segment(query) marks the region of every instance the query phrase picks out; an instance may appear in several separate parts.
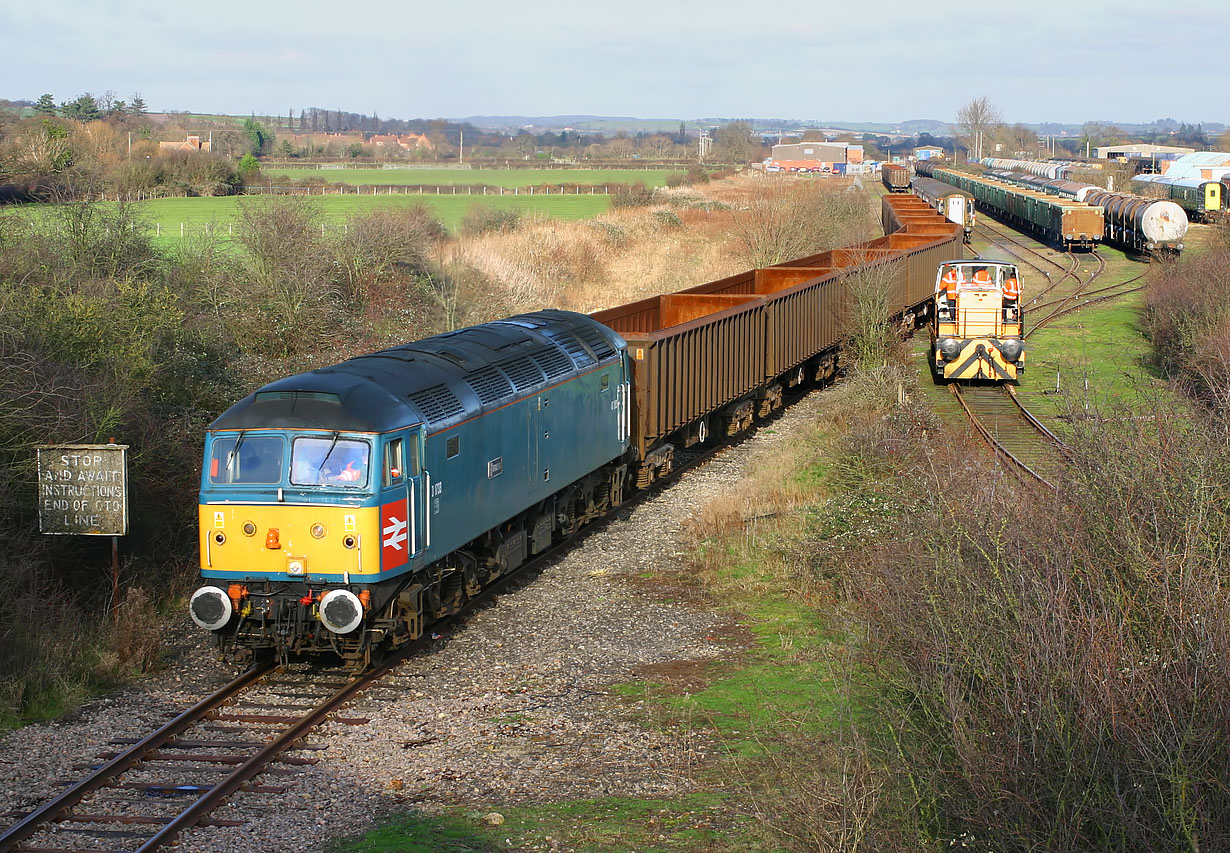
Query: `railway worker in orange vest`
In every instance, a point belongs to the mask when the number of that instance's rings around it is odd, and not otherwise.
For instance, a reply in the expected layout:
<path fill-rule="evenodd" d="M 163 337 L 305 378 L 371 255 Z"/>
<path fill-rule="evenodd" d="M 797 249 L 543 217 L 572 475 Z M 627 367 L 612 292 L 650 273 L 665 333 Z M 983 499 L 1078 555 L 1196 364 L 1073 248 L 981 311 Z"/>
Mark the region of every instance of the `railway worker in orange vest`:
<path fill-rule="evenodd" d="M 973 275 L 973 282 L 976 286 L 985 287 L 990 287 L 992 283 L 988 270 L 985 268 L 978 268 Z"/>
<path fill-rule="evenodd" d="M 1016 277 L 1010 274 L 1005 281 L 1003 292 L 1003 297 L 1005 302 L 1015 302 L 1019 299 L 1020 293 L 1019 283 Z"/>
<path fill-rule="evenodd" d="M 948 267 L 948 272 L 944 273 L 940 281 L 940 291 L 936 295 L 943 302 L 957 303 L 957 284 L 961 283 L 961 274 L 956 267 Z"/>
<path fill-rule="evenodd" d="M 936 295 L 937 311 L 944 313 L 956 307 L 956 291 L 961 280 L 960 273 L 957 267 L 951 266 L 941 278 L 940 288 Z"/>

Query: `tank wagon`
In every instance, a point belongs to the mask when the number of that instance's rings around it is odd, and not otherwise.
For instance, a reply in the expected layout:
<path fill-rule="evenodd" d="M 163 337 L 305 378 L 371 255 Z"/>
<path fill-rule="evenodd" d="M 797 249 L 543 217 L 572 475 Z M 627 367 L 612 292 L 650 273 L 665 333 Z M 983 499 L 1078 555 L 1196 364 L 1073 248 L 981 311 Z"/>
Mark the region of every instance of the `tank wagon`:
<path fill-rule="evenodd" d="M 1169 200 L 1147 198 L 1137 195 L 1111 192 L 1092 184 L 1061 179 L 1049 180 L 1007 171 L 995 171 L 987 174 L 1001 180 L 1103 208 L 1105 219 L 1105 241 L 1129 250 L 1147 254 L 1177 255 L 1182 251 L 1184 238 L 1188 229 L 1188 217 L 1180 206 Z"/>
<path fill-rule="evenodd" d="M 826 380 L 836 374 L 849 311 L 851 276 L 882 275 L 891 285 L 890 314 L 904 324 L 916 324 L 931 311 L 936 266 L 961 252 L 960 229 L 912 195 L 890 195 L 882 203 L 889 235 L 852 248 L 837 249 L 586 316 L 562 311 L 542 311 L 459 330 L 275 381 L 241 400 L 211 424 L 206 435 L 199 501 L 201 587 L 190 597 L 189 613 L 229 657 L 335 653 L 356 669 L 368 664 L 374 649 L 395 647 L 417 638 L 432 621 L 455 612 L 482 588 L 606 512 L 671 469 L 677 448 L 740 432 L 779 407 L 787 390 Z"/>
<path fill-rule="evenodd" d="M 915 195 L 927 202 L 938 212 L 950 221 L 963 227 L 964 242 L 969 243 L 976 220 L 974 197 L 969 193 L 935 179 L 917 176 L 911 180 L 911 188 Z"/>
<path fill-rule="evenodd" d="M 886 163 L 881 166 L 881 177 L 883 185 L 890 193 L 905 193 L 910 191 L 910 173 L 909 169 L 898 164 Z"/>
<path fill-rule="evenodd" d="M 1040 161 L 1024 160 L 1005 158 L 983 158 L 980 163 L 988 168 L 1012 170 L 1048 179 L 1067 178 L 1078 164 L 1068 162 Z"/>
<path fill-rule="evenodd" d="M 1196 221 L 1209 221 L 1219 218 L 1227 212 L 1227 198 L 1224 184 L 1218 181 L 1193 178 L 1189 179 L 1169 178 L 1163 175 L 1138 175 L 1132 178 L 1132 188 L 1144 195 L 1169 199 L 1179 205 Z"/>
<path fill-rule="evenodd" d="M 938 168 L 932 170 L 932 177 L 971 193 L 980 209 L 991 212 L 999 218 L 1037 233 L 1046 239 L 1062 245 L 1066 249 L 1093 249 L 1103 238 L 1105 228 L 1102 208 L 1024 188 L 983 176 L 976 176 L 948 169 Z"/>

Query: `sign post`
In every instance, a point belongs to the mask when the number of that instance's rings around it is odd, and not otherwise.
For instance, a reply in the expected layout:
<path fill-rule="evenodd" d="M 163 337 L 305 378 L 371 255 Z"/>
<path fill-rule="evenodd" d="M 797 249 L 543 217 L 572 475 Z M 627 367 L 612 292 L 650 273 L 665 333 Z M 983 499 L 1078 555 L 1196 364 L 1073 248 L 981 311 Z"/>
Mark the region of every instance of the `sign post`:
<path fill-rule="evenodd" d="M 40 533 L 51 535 L 112 536 L 112 611 L 118 619 L 119 591 L 118 537 L 128 533 L 127 466 L 127 445 L 109 444 L 44 445 L 36 447 Z"/>

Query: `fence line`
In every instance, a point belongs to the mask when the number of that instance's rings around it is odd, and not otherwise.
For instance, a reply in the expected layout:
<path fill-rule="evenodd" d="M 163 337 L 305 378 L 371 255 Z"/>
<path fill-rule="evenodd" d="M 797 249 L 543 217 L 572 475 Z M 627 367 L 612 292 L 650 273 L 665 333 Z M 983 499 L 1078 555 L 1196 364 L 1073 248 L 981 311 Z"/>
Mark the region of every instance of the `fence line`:
<path fill-rule="evenodd" d="M 404 185 L 400 184 L 370 185 L 279 186 L 279 185 L 250 185 L 234 195 L 418 195 L 481 195 L 485 196 L 554 195 L 620 195 L 640 191 L 640 186 L 628 184 L 600 185 L 545 185 L 513 187 L 481 185 Z M 203 196 L 183 190 L 156 190 L 131 193 L 101 194 L 101 200 L 130 201 L 142 201 L 162 198 L 219 197 L 225 196 Z"/>
<path fill-rule="evenodd" d="M 306 186 L 253 185 L 245 188 L 242 194 L 253 195 L 437 195 L 611 195 L 627 194 L 636 191 L 636 186 L 623 184 L 606 185 L 539 185 L 508 187 L 485 185 L 413 185 L 391 184 L 387 185 Z"/>

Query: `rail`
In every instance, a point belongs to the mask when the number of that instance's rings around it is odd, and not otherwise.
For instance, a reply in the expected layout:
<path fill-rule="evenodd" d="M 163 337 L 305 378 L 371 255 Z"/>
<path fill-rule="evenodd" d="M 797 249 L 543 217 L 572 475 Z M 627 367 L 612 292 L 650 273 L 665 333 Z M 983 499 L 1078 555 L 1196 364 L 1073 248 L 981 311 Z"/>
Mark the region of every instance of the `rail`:
<path fill-rule="evenodd" d="M 997 456 L 1011 464 L 1014 471 L 1052 490 L 1056 488 L 1052 481 L 1037 470 L 1042 459 L 1038 456 L 1036 442 L 1031 448 L 1030 439 L 1041 434 L 1056 453 L 1062 453 L 1063 443 L 1034 416 L 1030 414 L 1007 386 L 972 386 L 963 390 L 956 382 L 948 386 L 972 425 Z M 1029 461 L 1022 458 L 1027 447 L 1036 457 Z M 1010 411 L 1013 416 L 1001 420 L 1000 416 Z M 1000 404 L 1006 399 L 1010 401 L 1007 408 Z M 993 418 L 994 424 L 986 423 Z M 1009 446 L 1010 440 L 1016 449 Z"/>
<path fill-rule="evenodd" d="M 252 668 L 108 761 L 89 775 L 39 807 L 0 834 L 0 853 L 8 853 L 19 843 L 34 834 L 41 827 L 59 820 L 86 797 L 138 765 L 192 726 L 266 676 L 273 666 L 267 665 Z"/>

